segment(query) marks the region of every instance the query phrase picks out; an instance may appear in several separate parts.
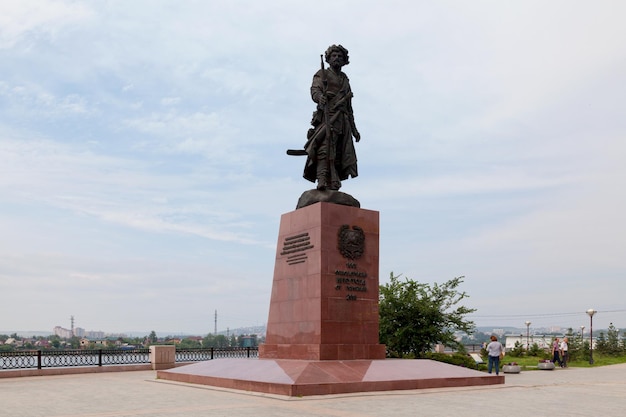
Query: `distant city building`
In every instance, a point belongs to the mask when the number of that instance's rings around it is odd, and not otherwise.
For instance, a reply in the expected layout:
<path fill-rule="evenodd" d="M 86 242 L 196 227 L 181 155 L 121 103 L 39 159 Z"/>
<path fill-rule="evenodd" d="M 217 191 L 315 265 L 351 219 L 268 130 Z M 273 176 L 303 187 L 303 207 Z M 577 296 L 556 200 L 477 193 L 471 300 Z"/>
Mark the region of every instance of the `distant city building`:
<path fill-rule="evenodd" d="M 105 337 L 105 333 L 101 331 L 85 331 L 84 336 L 90 339 L 104 339 Z"/>
<path fill-rule="evenodd" d="M 53 330 L 54 334 L 55 335 L 61 338 L 69 339 L 73 336 L 71 330 L 59 326 L 55 326 Z"/>
<path fill-rule="evenodd" d="M 532 347 L 535 343 L 540 349 L 551 350 L 553 340 L 557 337 L 562 339 L 566 336 L 565 334 L 549 335 L 542 335 L 532 334 L 528 337 L 522 334 L 516 335 L 506 335 L 504 344 L 507 351 L 513 349 L 518 343 L 525 349 Z M 594 337 L 593 343 L 593 347 L 596 348 L 596 340 Z"/>
<path fill-rule="evenodd" d="M 515 348 L 516 344 L 519 343 L 526 349 L 535 344 L 537 344 L 540 349 L 550 349 L 553 338 L 553 335 L 529 335 L 529 338 L 525 335 L 519 334 L 521 335 L 507 335 L 505 341 L 505 349 L 508 350 Z"/>
<path fill-rule="evenodd" d="M 503 329 L 493 329 L 492 332 L 494 335 L 501 336 L 505 334 L 505 330 Z"/>
<path fill-rule="evenodd" d="M 74 336 L 81 338 L 98 339 L 105 339 L 105 333 L 101 331 L 86 331 L 85 329 L 78 327 L 74 329 L 74 334 L 72 334 L 72 330 L 64 328 L 60 326 L 56 326 L 53 330 L 53 334 L 61 338 L 68 339 Z"/>

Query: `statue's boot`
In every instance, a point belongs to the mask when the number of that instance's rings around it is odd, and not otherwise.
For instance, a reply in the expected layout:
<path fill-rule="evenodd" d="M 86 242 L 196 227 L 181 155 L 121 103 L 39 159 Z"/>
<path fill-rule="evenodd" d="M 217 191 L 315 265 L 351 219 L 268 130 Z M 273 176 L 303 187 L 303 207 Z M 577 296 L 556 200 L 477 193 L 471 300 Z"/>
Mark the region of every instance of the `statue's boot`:
<path fill-rule="evenodd" d="M 327 189 L 329 184 L 328 183 L 328 174 L 326 169 L 324 169 L 324 160 L 318 159 L 317 170 L 317 189 L 322 191 Z"/>

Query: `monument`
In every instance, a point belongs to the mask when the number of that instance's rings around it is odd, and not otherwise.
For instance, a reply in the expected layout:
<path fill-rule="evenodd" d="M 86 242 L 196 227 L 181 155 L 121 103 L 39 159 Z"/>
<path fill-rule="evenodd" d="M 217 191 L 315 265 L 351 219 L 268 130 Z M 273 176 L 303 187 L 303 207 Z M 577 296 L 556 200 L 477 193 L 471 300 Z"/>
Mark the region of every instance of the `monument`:
<path fill-rule="evenodd" d="M 353 207 L 324 202 L 320 202 L 283 215 L 281 221 L 266 337 L 266 343 L 259 347 L 259 358 L 320 360 L 385 359 L 385 346 L 379 344 L 378 277 L 378 235 L 379 217 L 377 212 Z"/>
<path fill-rule="evenodd" d="M 287 150 L 287 154 L 306 156 L 303 178 L 317 183 L 316 188 L 304 192 L 299 199 L 295 210 L 281 216 L 265 344 L 259 345 L 259 359 L 220 359 L 158 372 L 157 377 L 164 379 L 291 396 L 314 395 L 354 392 L 498 384 L 504 382 L 504 376 L 492 376 L 481 372 L 430 360 L 385 359 L 385 346 L 379 343 L 379 212 L 361 208 L 358 200 L 339 190 L 344 180 L 358 176 L 356 153 L 353 140 L 358 142 L 361 138 L 355 124 L 352 106 L 353 95 L 348 78 L 341 68 L 349 63 L 348 51 L 342 45 L 332 45 L 326 51 L 320 68 L 313 77 L 310 96 L 317 105 L 303 149 Z"/>
<path fill-rule="evenodd" d="M 296 210 L 281 217 L 271 302 L 267 327 L 266 343 L 259 348 L 259 358 L 301 359 L 312 360 L 379 359 L 385 358 L 385 346 L 378 343 L 378 270 L 379 212 L 360 209 L 360 203 L 351 196 L 338 191 L 342 181 L 358 175 L 356 154 L 353 139 L 358 142 L 361 137 L 356 127 L 352 107 L 352 93 L 349 80 L 341 68 L 349 63 L 348 51 L 342 45 L 332 45 L 325 51 L 325 60 L 330 66 L 324 67 L 324 57 L 320 57 L 321 67 L 314 75 L 310 91 L 312 100 L 317 104 L 303 150 L 287 150 L 289 155 L 307 155 L 303 177 L 312 182 L 317 182 L 317 189 L 306 191 L 299 199 Z"/>

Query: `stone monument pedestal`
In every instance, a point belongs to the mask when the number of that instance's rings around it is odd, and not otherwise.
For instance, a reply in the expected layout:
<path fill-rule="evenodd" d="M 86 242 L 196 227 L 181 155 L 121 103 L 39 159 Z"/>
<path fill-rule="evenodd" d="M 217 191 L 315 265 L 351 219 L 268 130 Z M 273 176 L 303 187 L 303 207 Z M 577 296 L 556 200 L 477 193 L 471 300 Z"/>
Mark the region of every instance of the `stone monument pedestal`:
<path fill-rule="evenodd" d="M 259 346 L 259 359 L 218 359 L 158 372 L 156 377 L 168 380 L 290 396 L 318 395 L 357 392 L 504 384 L 504 376 L 494 376 L 481 372 L 430 360 L 385 359 L 385 346 L 379 343 L 379 212 L 325 202 L 319 202 L 283 215 L 281 219 L 265 344 Z"/>
<path fill-rule="evenodd" d="M 353 207 L 322 202 L 284 214 L 281 218 L 266 339 L 266 344 L 259 346 L 259 358 L 266 359 L 330 360 L 385 359 L 385 346 L 379 343 L 378 279 L 379 261 L 379 212 Z"/>
<path fill-rule="evenodd" d="M 156 376 L 160 379 L 232 389 L 296 397 L 304 396 L 364 392 L 406 390 L 504 384 L 504 375 L 498 376 L 432 360 L 406 360 L 402 359 L 356 360 L 343 361 L 337 360 L 320 361 L 308 360 L 241 359 L 229 358 L 211 360 L 164 371 L 158 371 Z"/>

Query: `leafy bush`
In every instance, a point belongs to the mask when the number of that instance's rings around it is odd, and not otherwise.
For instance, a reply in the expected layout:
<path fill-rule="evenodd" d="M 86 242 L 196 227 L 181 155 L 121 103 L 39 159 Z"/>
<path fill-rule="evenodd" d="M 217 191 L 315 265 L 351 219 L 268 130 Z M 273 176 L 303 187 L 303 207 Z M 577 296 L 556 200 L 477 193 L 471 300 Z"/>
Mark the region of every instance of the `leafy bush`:
<path fill-rule="evenodd" d="M 466 354 L 460 353 L 455 353 L 451 355 L 440 353 L 429 352 L 422 355 L 421 357 L 425 359 L 431 359 L 436 361 L 443 362 L 472 369 L 479 369 L 479 367 L 476 363 L 473 358 Z"/>
<path fill-rule="evenodd" d="M 418 357 L 432 350 L 436 344 L 441 344 L 458 349 L 462 348 L 462 344 L 457 341 L 455 332 L 461 331 L 467 334 L 473 334 L 475 324 L 464 317 L 476 310 L 458 304 L 469 295 L 457 288 L 463 283 L 463 277 L 454 278 L 442 284 L 433 283 L 433 285 L 417 282 L 408 278 L 404 279 L 391 273 L 389 283 L 380 286 L 379 303 L 380 324 L 379 328 L 380 342 L 386 345 L 389 356 L 402 357 L 410 352 Z"/>
<path fill-rule="evenodd" d="M 584 361 L 589 361 L 590 359 L 590 342 L 586 340 L 582 344 L 581 350 L 581 354 L 577 359 L 583 360 Z"/>
<path fill-rule="evenodd" d="M 597 342 L 597 351 L 607 355 L 618 356 L 624 353 L 624 346 L 622 342 L 619 337 L 619 332 L 611 322 L 607 332 L 606 338 L 604 332 L 600 332 Z"/>
<path fill-rule="evenodd" d="M 544 350 L 540 348 L 538 344 L 536 343 L 534 343 L 530 348 L 528 354 L 530 356 L 542 356 L 542 355 L 544 352 Z"/>
<path fill-rule="evenodd" d="M 514 346 L 507 354 L 512 357 L 520 357 L 524 356 L 525 350 L 523 344 L 522 344 L 518 341 L 517 341 Z"/>

